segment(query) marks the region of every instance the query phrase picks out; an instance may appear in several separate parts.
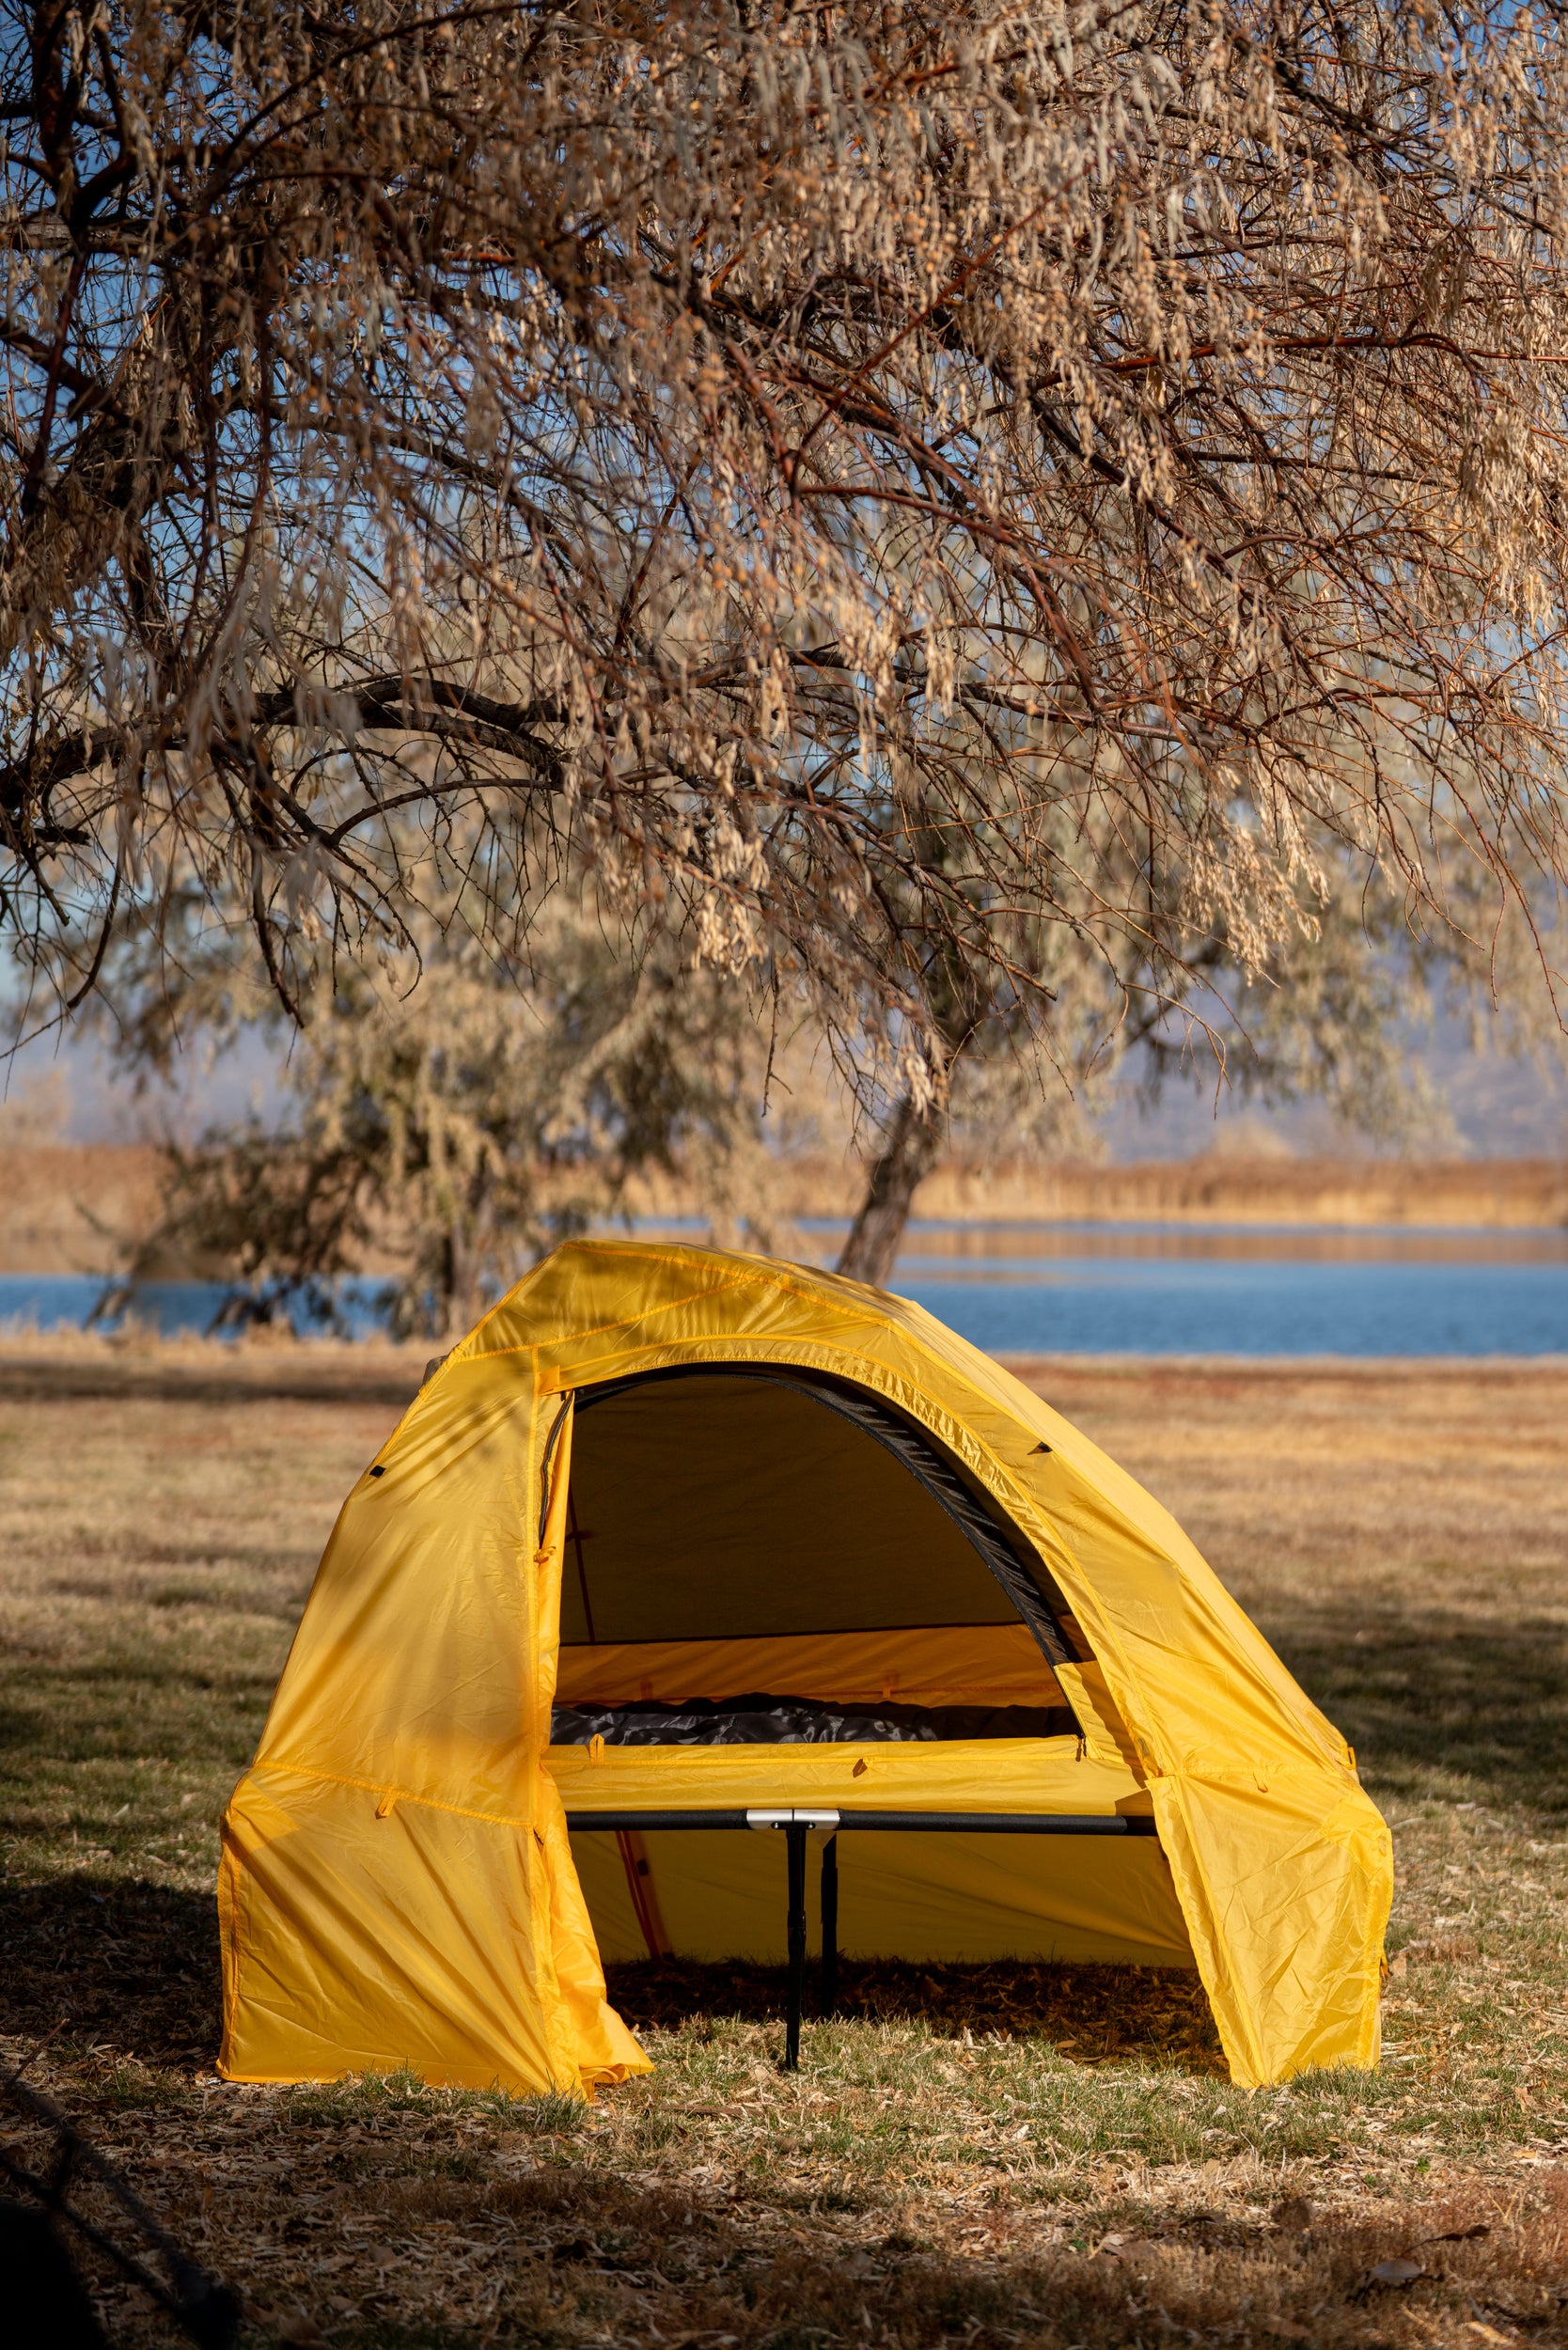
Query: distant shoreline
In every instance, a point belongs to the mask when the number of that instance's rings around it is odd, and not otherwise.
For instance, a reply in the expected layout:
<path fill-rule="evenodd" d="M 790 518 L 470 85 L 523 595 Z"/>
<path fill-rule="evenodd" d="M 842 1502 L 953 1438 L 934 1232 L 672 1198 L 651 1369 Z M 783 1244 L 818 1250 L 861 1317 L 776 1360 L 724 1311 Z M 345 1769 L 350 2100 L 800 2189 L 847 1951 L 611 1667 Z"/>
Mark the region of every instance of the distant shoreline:
<path fill-rule="evenodd" d="M 417 1390 L 431 1352 L 428 1340 L 390 1340 L 380 1335 L 353 1340 L 318 1335 L 296 1340 L 270 1328 L 236 1337 L 31 1329 L 0 1324 L 0 1402 L 48 1395 L 221 1399 L 249 1391 L 304 1402 L 352 1399 L 400 1412 Z M 1460 1392 L 1479 1385 L 1539 1396 L 1544 1385 L 1568 1387 L 1568 1354 L 1403 1356 L 1084 1354 L 1007 1349 L 993 1359 L 1049 1400 L 1066 1389 L 1111 1393 L 1135 1385 L 1169 1399 L 1269 1388 L 1334 1387 L 1373 1399 L 1380 1389 L 1417 1385 Z"/>
<path fill-rule="evenodd" d="M 1217 1224 L 1396 1225 L 1506 1229 L 1568 1227 L 1568 1159 L 1410 1161 L 1341 1158 L 1233 1158 L 1215 1153 L 1179 1162 L 1001 1162 L 986 1168 L 960 1160 L 939 1169 L 921 1188 L 916 1200 L 918 1220 L 994 1224 L 1079 1221 Z M 793 1218 L 847 1218 L 857 1205 L 859 1171 L 834 1161 L 801 1159 L 780 1169 L 773 1207 Z M 644 1185 L 637 1204 L 651 1216 L 681 1213 L 676 1183 Z"/>
<path fill-rule="evenodd" d="M 1426 1162 L 1341 1158 L 1232 1158 L 1215 1154 L 1175 1163 L 1003 1162 L 985 1168 L 961 1160 L 937 1171 L 917 1196 L 918 1219 L 978 1225 L 1090 1220 L 1109 1223 L 1165 1222 L 1193 1225 L 1415 1226 L 1501 1230 L 1568 1228 L 1568 1158 Z M 0 1272 L 108 1274 L 124 1262 L 124 1249 L 150 1229 L 158 1215 L 163 1161 L 153 1146 L 49 1144 L 0 1145 Z M 792 1160 L 778 1167 L 767 1208 L 775 1217 L 840 1219 L 854 1213 L 861 1176 L 855 1166 L 826 1158 Z M 677 1178 L 643 1183 L 629 1204 L 639 1214 L 659 1220 L 692 1213 Z"/>

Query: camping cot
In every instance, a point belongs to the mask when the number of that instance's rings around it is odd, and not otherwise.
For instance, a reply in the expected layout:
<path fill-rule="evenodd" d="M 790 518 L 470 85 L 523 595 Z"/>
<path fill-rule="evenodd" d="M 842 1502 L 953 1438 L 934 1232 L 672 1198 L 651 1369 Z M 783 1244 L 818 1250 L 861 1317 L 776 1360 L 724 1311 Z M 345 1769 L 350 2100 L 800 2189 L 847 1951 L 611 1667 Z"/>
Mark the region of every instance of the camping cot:
<path fill-rule="evenodd" d="M 432 1372 L 346 1501 L 319 1569 L 255 1759 L 226 1811 L 219 1888 L 228 2078 L 295 2081 L 406 2066 L 432 2083 L 585 2092 L 648 2065 L 605 1996 L 604 1957 L 788 1955 L 797 2033 L 808 1841 L 819 1850 L 825 1955 L 1096 1960 L 1198 1969 L 1234 2078 L 1261 2085 L 1314 2066 L 1376 2062 L 1381 1950 L 1391 1890 L 1390 1839 L 1345 1746 L 1163 1508 L 1022 1383 L 912 1303 L 797 1264 L 683 1246 L 608 1240 L 564 1245 L 519 1282 Z"/>

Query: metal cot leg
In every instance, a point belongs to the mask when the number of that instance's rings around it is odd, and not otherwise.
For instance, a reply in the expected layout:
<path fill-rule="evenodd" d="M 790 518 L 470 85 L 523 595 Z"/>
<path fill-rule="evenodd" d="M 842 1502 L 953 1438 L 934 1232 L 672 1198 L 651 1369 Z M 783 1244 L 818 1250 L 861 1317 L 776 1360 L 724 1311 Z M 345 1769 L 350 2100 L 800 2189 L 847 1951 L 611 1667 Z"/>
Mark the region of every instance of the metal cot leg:
<path fill-rule="evenodd" d="M 836 2013 L 838 1992 L 838 1909 L 839 1892 L 837 1841 L 836 1836 L 830 1836 L 823 1845 L 822 1858 L 821 1897 L 822 1934 L 821 2012 L 824 2018 L 831 2018 Z"/>
<path fill-rule="evenodd" d="M 798 2070 L 806 1953 L 806 1848 L 808 1830 L 806 1825 L 791 1824 L 785 1826 L 788 1884 L 787 1942 L 788 1960 L 788 1991 L 785 2070 Z"/>

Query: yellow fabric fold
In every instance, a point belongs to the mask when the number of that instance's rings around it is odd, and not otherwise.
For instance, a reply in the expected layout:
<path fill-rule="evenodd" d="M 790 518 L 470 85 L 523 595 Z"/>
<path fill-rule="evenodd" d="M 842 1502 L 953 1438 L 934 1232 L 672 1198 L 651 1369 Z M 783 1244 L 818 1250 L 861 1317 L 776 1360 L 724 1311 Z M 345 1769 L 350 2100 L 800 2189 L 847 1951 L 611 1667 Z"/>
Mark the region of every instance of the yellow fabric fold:
<path fill-rule="evenodd" d="M 614 1702 L 641 1699 L 670 1702 L 746 1691 L 762 1691 L 866 1706 L 886 1700 L 929 1707 L 977 1705 L 1047 1707 L 1063 1701 L 1057 1680 L 1030 1632 L 1020 1623 L 673 1641 L 632 1641 L 562 1646 L 557 1692 L 560 1703 Z"/>

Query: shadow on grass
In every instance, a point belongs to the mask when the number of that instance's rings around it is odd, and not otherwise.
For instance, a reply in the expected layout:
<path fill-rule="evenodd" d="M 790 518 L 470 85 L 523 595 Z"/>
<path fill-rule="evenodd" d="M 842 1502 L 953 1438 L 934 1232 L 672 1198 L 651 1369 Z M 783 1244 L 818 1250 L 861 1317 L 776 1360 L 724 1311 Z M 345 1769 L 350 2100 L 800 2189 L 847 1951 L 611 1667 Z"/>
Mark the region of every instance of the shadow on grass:
<path fill-rule="evenodd" d="M 1293 2342 L 1342 2350 L 1436 2337 L 1517 2339 L 1517 2324 L 1554 2340 L 1558 2211 L 1521 2215 L 1478 2194 L 1459 2202 L 1320 2221 L 1307 2234 L 1283 2232 L 1262 2216 L 1225 2223 L 1215 2211 L 1101 2206 L 1065 2241 L 1043 2247 L 1038 2209 L 998 2204 L 965 2231 L 965 2249 L 910 2230 L 757 2229 L 755 2206 L 625 2182 L 572 2166 L 504 2182 L 429 2180 L 402 2189 L 393 2232 L 444 2222 L 452 2249 L 426 2267 L 423 2311 L 368 2292 L 333 2339 L 357 2350 L 478 2350 L 479 2343 L 550 2341 L 563 2349 L 648 2338 L 741 2350 L 820 2350 L 830 2342 L 872 2342 L 934 2350 L 957 2341 L 975 2350 L 1010 2350 L 1024 2338 L 1046 2350 L 1123 2350 L 1128 2343 Z M 476 2325 L 471 2305 L 476 2279 L 457 2269 L 464 2241 L 506 2225 L 506 2248 L 483 2273 L 492 2315 Z M 1398 2262 L 1404 2290 L 1379 2280 L 1376 2263 Z M 1502 2318 L 1508 2335 L 1473 2317 L 1479 2309 Z M 1451 2239 L 1435 2248 L 1422 2240 L 1445 2230 Z M 1118 2232 L 1099 2242 L 1111 2217 Z"/>
<path fill-rule="evenodd" d="M 1561 1812 L 1568 1809 L 1568 1625 L 1541 1616 L 1463 1618 L 1418 1609 L 1368 1608 L 1324 1622 L 1272 1626 L 1269 1634 L 1293 1673 L 1354 1746 L 1365 1770 L 1406 1794 L 1418 1794 L 1434 1779 L 1463 1779 L 1483 1800 Z"/>
<path fill-rule="evenodd" d="M 135 1882 L 104 1886 L 77 1875 L 40 1885 L 0 1888 L 0 2029 L 20 2041 L 42 2040 L 63 2026 L 55 2046 L 61 2057 L 99 2045 L 153 2067 L 209 2066 L 215 2060 L 222 2016 L 216 1908 L 211 1897 Z M 996 1963 L 970 1966 L 842 1961 L 838 2013 L 848 2021 L 922 2021 L 939 2037 L 999 2035 L 1050 2040 L 1079 2063 L 1123 2062 L 1224 2071 L 1211 2017 L 1196 1974 L 1130 1966 Z M 668 1960 L 610 1966 L 609 1997 L 635 2028 L 693 2030 L 736 2018 L 783 2026 L 785 1969 L 741 1961 L 712 1965 Z M 815 1967 L 808 1985 L 808 2017 L 816 2013 Z"/>
<path fill-rule="evenodd" d="M 922 2021 L 938 2037 L 999 2035 L 1050 2040 L 1081 2062 L 1123 2061 L 1224 2070 L 1208 2004 L 1195 1973 L 1133 1966 L 1000 1962 L 929 1966 L 894 1960 L 841 1960 L 837 2014 L 849 2021 Z M 697 2030 L 722 2020 L 780 2021 L 785 2008 L 786 1969 L 745 1961 L 704 1964 L 669 1959 L 614 1965 L 607 1969 L 610 1998 L 632 2027 Z M 808 2020 L 819 2011 L 815 1965 L 808 1969 L 806 2012 Z"/>
<path fill-rule="evenodd" d="M 217 2054 L 222 2015 L 216 1909 L 212 1898 L 136 1882 L 103 1887 L 75 1875 L 40 1885 L 0 1887 L 0 2029 L 24 2042 L 56 2033 L 54 2050 L 64 2057 L 101 2044 L 151 2066 L 211 2065 Z"/>

